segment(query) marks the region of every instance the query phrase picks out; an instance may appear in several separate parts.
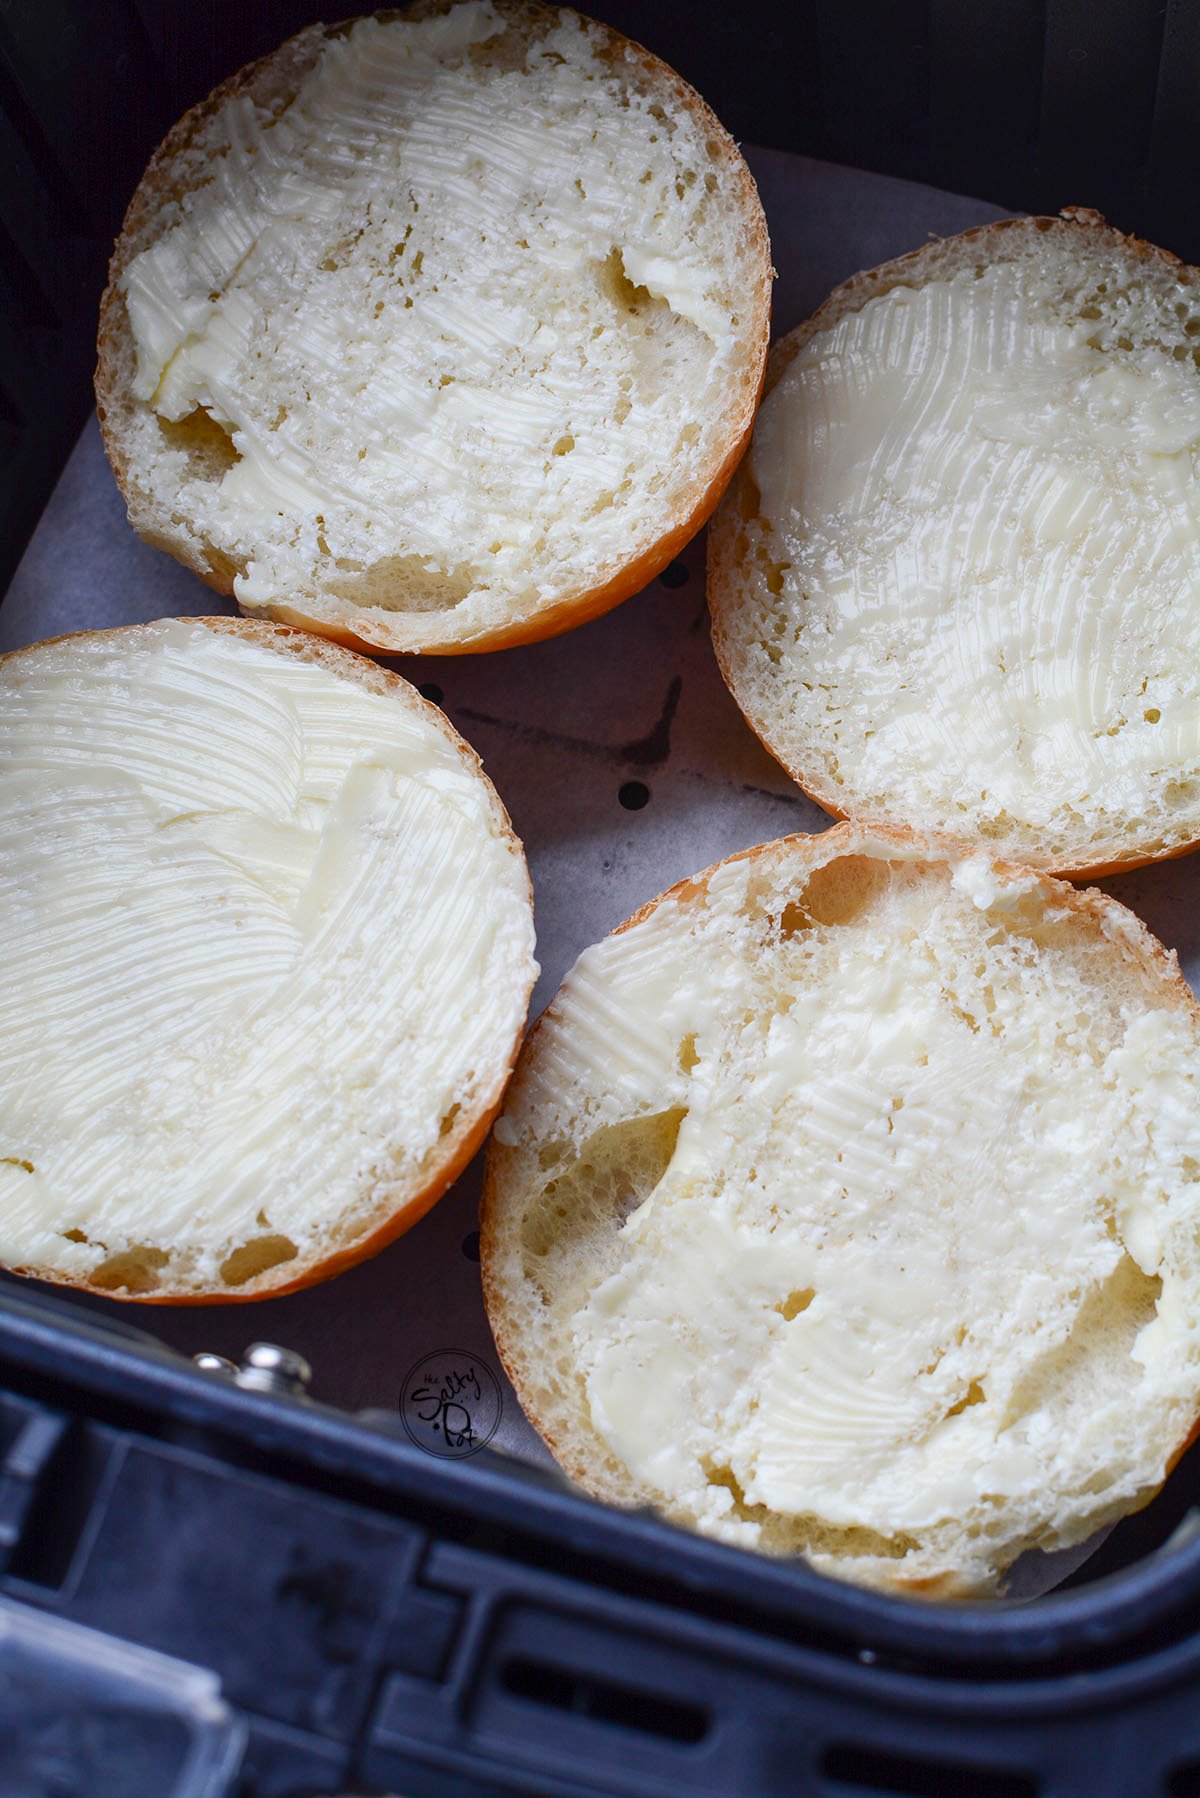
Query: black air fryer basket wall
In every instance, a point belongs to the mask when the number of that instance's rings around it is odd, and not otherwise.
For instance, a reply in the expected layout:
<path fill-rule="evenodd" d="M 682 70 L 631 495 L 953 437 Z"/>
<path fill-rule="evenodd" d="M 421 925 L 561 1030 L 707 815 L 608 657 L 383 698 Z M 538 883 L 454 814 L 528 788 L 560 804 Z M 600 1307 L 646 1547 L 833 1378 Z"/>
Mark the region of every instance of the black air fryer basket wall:
<path fill-rule="evenodd" d="M 154 1342 L 155 1313 L 98 1314 L 7 1282 L 0 1290 L 0 1798 L 52 1793 L 272 1797 L 348 1791 L 423 1793 L 899 1793 L 1001 1797 L 1200 1792 L 1200 1545 L 1186 1525 L 1200 1482 L 1195 1457 L 1057 1593 L 1028 1605 L 934 1610 L 882 1599 L 591 1504 L 558 1481 L 486 1451 L 460 1465 L 414 1450 L 391 1412 L 354 1417 L 310 1403 L 280 1369 L 257 1386 L 203 1374 Z M 803 0 L 786 7 L 597 0 L 592 11 L 661 54 L 697 86 L 739 140 L 921 181 L 1016 209 L 1098 206 L 1117 225 L 1200 261 L 1200 6 L 1177 0 Z M 0 0 L 0 472 L 0 589 L 6 585 L 89 411 L 96 308 L 111 240 L 149 153 L 169 123 L 224 76 L 322 13 L 302 0 L 181 5 L 162 0 Z M 269 1306 L 245 1314 L 246 1337 L 273 1329 Z"/>

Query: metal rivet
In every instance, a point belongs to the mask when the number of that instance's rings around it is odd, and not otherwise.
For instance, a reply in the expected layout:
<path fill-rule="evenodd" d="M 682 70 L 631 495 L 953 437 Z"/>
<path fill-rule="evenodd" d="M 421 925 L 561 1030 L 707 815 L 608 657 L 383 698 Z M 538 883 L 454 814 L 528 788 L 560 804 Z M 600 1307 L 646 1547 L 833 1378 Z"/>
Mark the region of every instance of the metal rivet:
<path fill-rule="evenodd" d="M 270 1343 L 254 1343 L 247 1349 L 236 1377 L 239 1385 L 246 1389 L 279 1393 L 302 1393 L 312 1379 L 311 1367 L 305 1358 L 296 1351 Z"/>
<path fill-rule="evenodd" d="M 201 1371 L 235 1377 L 238 1371 L 236 1364 L 222 1355 L 210 1352 L 200 1352 L 193 1355 L 192 1359 L 195 1366 Z"/>

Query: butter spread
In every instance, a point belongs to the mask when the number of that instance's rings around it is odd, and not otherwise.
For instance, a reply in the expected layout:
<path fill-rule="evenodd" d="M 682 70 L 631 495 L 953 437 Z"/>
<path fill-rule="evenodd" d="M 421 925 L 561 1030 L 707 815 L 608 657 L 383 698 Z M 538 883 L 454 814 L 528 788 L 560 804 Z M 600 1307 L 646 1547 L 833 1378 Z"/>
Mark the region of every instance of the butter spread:
<path fill-rule="evenodd" d="M 924 868 L 880 847 L 868 851 L 889 873 L 848 923 L 807 915 L 805 889 L 765 897 L 758 862 L 732 862 L 710 876 L 706 906 L 664 900 L 643 920 L 584 953 L 542 1024 L 534 1064 L 509 1103 L 502 1140 L 514 1148 L 543 1142 L 678 1107 L 684 1112 L 669 1165 L 621 1226 L 616 1268 L 587 1294 L 568 1326 L 593 1429 L 646 1493 L 730 1540 L 758 1541 L 767 1512 L 811 1524 L 817 1551 L 829 1530 L 872 1531 L 885 1545 L 1027 1509 L 1030 1540 L 1053 1547 L 1056 1515 L 1071 1511 L 1081 1537 L 1105 1506 L 1155 1484 L 1197 1405 L 1200 1326 L 1186 1316 L 1200 1187 L 1200 1044 L 1188 1013 L 1112 997 L 1090 979 L 1085 954 L 1055 948 L 1053 907 L 1020 908 L 1041 882 L 971 856 Z M 1123 1456 L 1121 1408 L 1154 1427 Z"/>
<path fill-rule="evenodd" d="M 491 791 L 421 704 L 370 691 L 312 662 L 180 621 L 39 647 L 9 660 L 0 679 L 0 933 L 5 959 L 0 1032 L 0 1262 L 81 1277 L 141 1244 L 177 1256 L 174 1272 L 220 1284 L 216 1269 L 236 1247 L 263 1236 L 283 1239 L 298 1255 L 345 1244 L 378 1221 L 381 1202 L 417 1193 L 447 1119 L 488 1095 L 520 1026 L 531 976 L 532 929 L 524 860 L 501 831 Z"/>
<path fill-rule="evenodd" d="M 136 393 L 163 421 L 180 423 L 202 409 L 230 436 L 232 460 L 220 479 L 196 478 L 176 450 L 171 470 L 194 528 L 241 563 L 234 592 L 251 607 L 313 591 L 314 581 L 365 605 L 379 599 L 370 574 L 384 567 L 402 608 L 484 607 L 488 593 L 560 594 L 572 574 L 585 589 L 592 569 L 660 531 L 705 458 L 736 351 L 737 245 L 718 215 L 727 167 L 709 156 L 702 126 L 628 69 L 597 54 L 591 27 L 569 14 L 528 47 L 521 68 L 492 47 L 505 22 L 486 0 L 468 0 L 440 18 L 364 20 L 324 43 L 290 104 L 274 112 L 243 93 L 227 101 L 203 130 L 206 181 L 184 193 L 160 235 L 129 263 L 121 281 L 137 351 Z"/>
<path fill-rule="evenodd" d="M 850 810 L 940 829 L 954 816 L 1024 860 L 1095 859 L 1134 830 L 1175 842 L 1196 834 L 1200 781 L 1200 718 L 1195 673 L 1200 654 L 1200 378 L 1189 354 L 1145 343 L 1122 350 L 1096 347 L 1096 307 L 1070 317 L 1030 258 L 959 271 L 915 289 L 900 285 L 814 335 L 797 354 L 759 412 L 750 464 L 767 530 L 752 617 L 745 619 L 748 703 L 793 716 L 769 728 L 782 751 L 845 789 Z M 1183 330 L 1172 314 L 1167 337 Z"/>

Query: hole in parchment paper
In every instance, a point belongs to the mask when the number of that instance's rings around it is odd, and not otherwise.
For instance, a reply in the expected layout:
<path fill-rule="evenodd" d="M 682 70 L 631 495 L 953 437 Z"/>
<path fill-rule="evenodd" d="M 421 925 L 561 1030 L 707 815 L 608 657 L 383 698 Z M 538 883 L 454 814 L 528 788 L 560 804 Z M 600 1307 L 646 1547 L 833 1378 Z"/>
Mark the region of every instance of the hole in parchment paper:
<path fill-rule="evenodd" d="M 480 1232 L 476 1230 L 468 1233 L 462 1240 L 461 1251 L 465 1258 L 477 1264 L 480 1260 Z"/>
<path fill-rule="evenodd" d="M 687 567 L 682 561 L 676 560 L 669 564 L 660 575 L 660 579 L 663 586 L 669 589 L 676 589 L 686 584 L 689 578 L 689 572 Z"/>
<path fill-rule="evenodd" d="M 418 690 L 420 694 L 435 705 L 441 706 L 444 701 L 444 691 L 438 683 L 430 681 L 418 684 Z"/>
<path fill-rule="evenodd" d="M 650 798 L 650 790 L 644 783 L 635 780 L 623 783 L 618 792 L 619 802 L 623 808 L 632 811 L 642 810 L 648 803 Z"/>

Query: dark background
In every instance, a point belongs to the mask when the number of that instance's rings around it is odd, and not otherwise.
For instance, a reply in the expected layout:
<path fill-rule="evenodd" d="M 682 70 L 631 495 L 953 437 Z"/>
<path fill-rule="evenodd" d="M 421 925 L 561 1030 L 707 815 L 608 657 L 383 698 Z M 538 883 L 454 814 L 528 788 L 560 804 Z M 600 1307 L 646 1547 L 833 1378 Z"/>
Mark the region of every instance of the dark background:
<path fill-rule="evenodd" d="M 1068 203 L 1096 205 L 1115 223 L 1200 262 L 1200 4 L 1193 0 L 807 0 L 696 4 L 684 0 L 594 0 L 593 12 L 666 58 L 700 90 L 737 139 L 920 180 L 1019 209 L 1054 210 Z M 0 593 L 4 588 L 90 405 L 95 318 L 108 250 L 149 152 L 173 120 L 225 76 L 315 18 L 341 16 L 342 8 L 298 0 L 0 0 Z"/>

